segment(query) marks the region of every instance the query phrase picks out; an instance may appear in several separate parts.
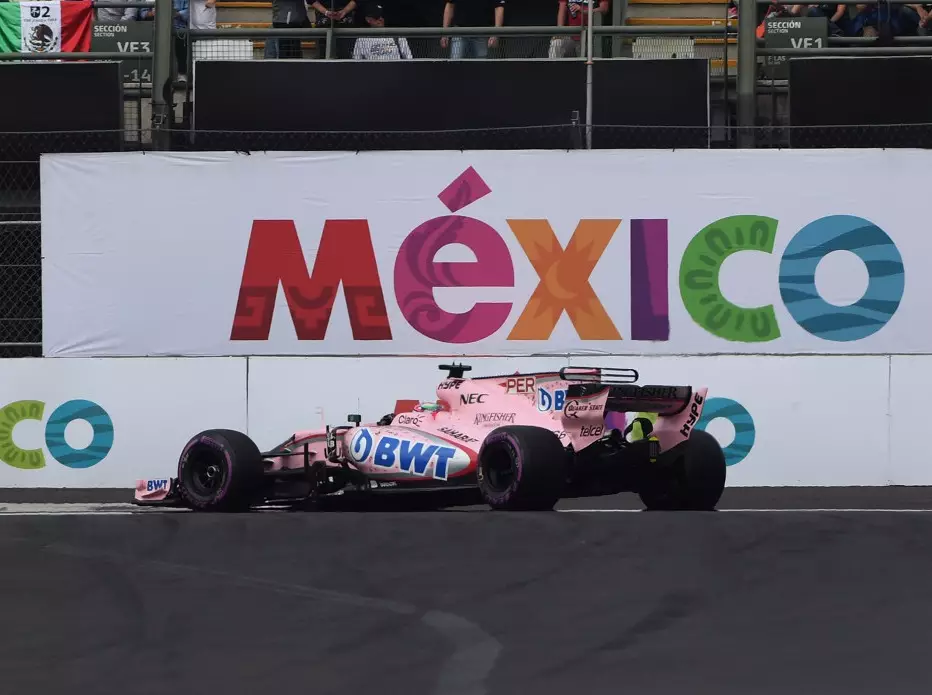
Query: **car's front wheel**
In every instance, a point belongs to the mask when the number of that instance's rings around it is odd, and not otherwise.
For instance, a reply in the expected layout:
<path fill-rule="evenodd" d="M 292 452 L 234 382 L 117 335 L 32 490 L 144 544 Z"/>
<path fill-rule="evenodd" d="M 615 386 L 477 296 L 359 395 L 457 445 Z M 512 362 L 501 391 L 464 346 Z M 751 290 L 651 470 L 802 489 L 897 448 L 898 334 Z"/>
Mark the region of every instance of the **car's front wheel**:
<path fill-rule="evenodd" d="M 264 465 L 260 450 L 246 434 L 232 430 L 215 429 L 204 431 L 189 440 L 179 459 L 177 476 L 180 494 L 186 505 L 196 510 L 225 511 L 246 511 L 256 497 L 264 481 Z"/>

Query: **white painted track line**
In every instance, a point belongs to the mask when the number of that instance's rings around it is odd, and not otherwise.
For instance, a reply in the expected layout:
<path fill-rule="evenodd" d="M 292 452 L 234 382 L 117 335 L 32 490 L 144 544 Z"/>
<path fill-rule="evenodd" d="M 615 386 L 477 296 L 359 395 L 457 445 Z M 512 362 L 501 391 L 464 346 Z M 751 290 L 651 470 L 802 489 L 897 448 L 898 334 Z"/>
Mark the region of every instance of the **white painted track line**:
<path fill-rule="evenodd" d="M 785 509 L 767 508 L 759 509 L 723 509 L 715 510 L 720 513 L 814 513 L 932 513 L 932 509 L 886 509 L 864 508 L 789 508 Z M 636 509 L 561 509 L 556 511 L 563 513 L 640 513 L 644 510 Z"/>
<path fill-rule="evenodd" d="M 190 510 L 183 508 L 138 506 L 130 503 L 0 503 L 0 516 L 64 516 L 115 515 L 119 516 L 176 512 L 189 513 Z M 919 514 L 932 513 L 932 508 L 925 509 L 867 508 L 803 508 L 799 509 L 787 508 L 750 508 L 746 509 L 721 509 L 716 511 L 723 513 L 777 513 L 781 514 L 804 513 L 897 513 Z M 642 509 L 557 509 L 559 513 L 583 514 L 626 513 L 643 513 Z M 278 509 L 273 506 L 256 508 L 260 512 L 273 512 Z"/>

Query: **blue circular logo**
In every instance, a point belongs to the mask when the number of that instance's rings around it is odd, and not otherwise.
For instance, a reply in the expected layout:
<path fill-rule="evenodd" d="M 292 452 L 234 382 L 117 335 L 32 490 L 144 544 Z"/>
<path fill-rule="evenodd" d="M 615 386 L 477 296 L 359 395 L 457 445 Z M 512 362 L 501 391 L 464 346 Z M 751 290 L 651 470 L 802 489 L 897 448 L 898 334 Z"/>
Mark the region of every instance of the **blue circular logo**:
<path fill-rule="evenodd" d="M 357 462 L 363 462 L 368 458 L 371 452 L 373 444 L 373 438 L 368 429 L 362 428 L 352 437 L 350 448 L 350 457 Z"/>

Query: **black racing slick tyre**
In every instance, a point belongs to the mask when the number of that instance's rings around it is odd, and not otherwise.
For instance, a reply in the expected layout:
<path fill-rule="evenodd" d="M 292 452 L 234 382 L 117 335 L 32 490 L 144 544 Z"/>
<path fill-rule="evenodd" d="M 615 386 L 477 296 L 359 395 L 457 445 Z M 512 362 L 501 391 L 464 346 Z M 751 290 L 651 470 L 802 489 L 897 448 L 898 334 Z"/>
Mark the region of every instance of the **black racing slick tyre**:
<path fill-rule="evenodd" d="M 530 426 L 508 426 L 494 429 L 485 439 L 479 451 L 477 473 L 479 491 L 484 501 L 494 510 L 525 511 L 542 511 L 551 510 L 560 498 L 565 485 L 567 452 L 558 438 L 551 430 Z"/>
<path fill-rule="evenodd" d="M 201 432 L 190 440 L 183 450 L 179 460 L 177 473 L 179 493 L 186 505 L 195 510 L 208 511 L 247 511 L 254 500 L 263 483 L 264 465 L 260 450 L 246 434 L 232 430 L 215 429 Z"/>
<path fill-rule="evenodd" d="M 662 462 L 660 475 L 645 481 L 638 493 L 647 510 L 714 511 L 724 490 L 727 467 L 723 450 L 715 438 L 703 430 L 693 430 L 687 440 L 666 454 L 670 458 Z"/>

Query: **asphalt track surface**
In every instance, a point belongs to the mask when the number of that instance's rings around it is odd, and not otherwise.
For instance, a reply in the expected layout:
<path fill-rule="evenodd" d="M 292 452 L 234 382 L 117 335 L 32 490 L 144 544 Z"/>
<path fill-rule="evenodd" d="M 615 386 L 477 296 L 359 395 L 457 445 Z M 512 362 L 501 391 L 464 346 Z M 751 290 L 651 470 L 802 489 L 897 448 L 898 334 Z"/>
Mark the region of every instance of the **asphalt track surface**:
<path fill-rule="evenodd" d="M 559 513 L 493 513 L 473 504 L 412 512 L 402 505 L 368 510 L 220 515 L 143 510 L 90 498 L 69 507 L 10 491 L 0 491 L 0 694 L 230 695 L 267 693 L 448 695 L 636 693 L 640 695 L 859 695 L 928 693 L 932 684 L 932 490 L 924 487 L 844 490 L 727 490 L 719 513 L 641 513 L 633 495 L 562 501 Z"/>

